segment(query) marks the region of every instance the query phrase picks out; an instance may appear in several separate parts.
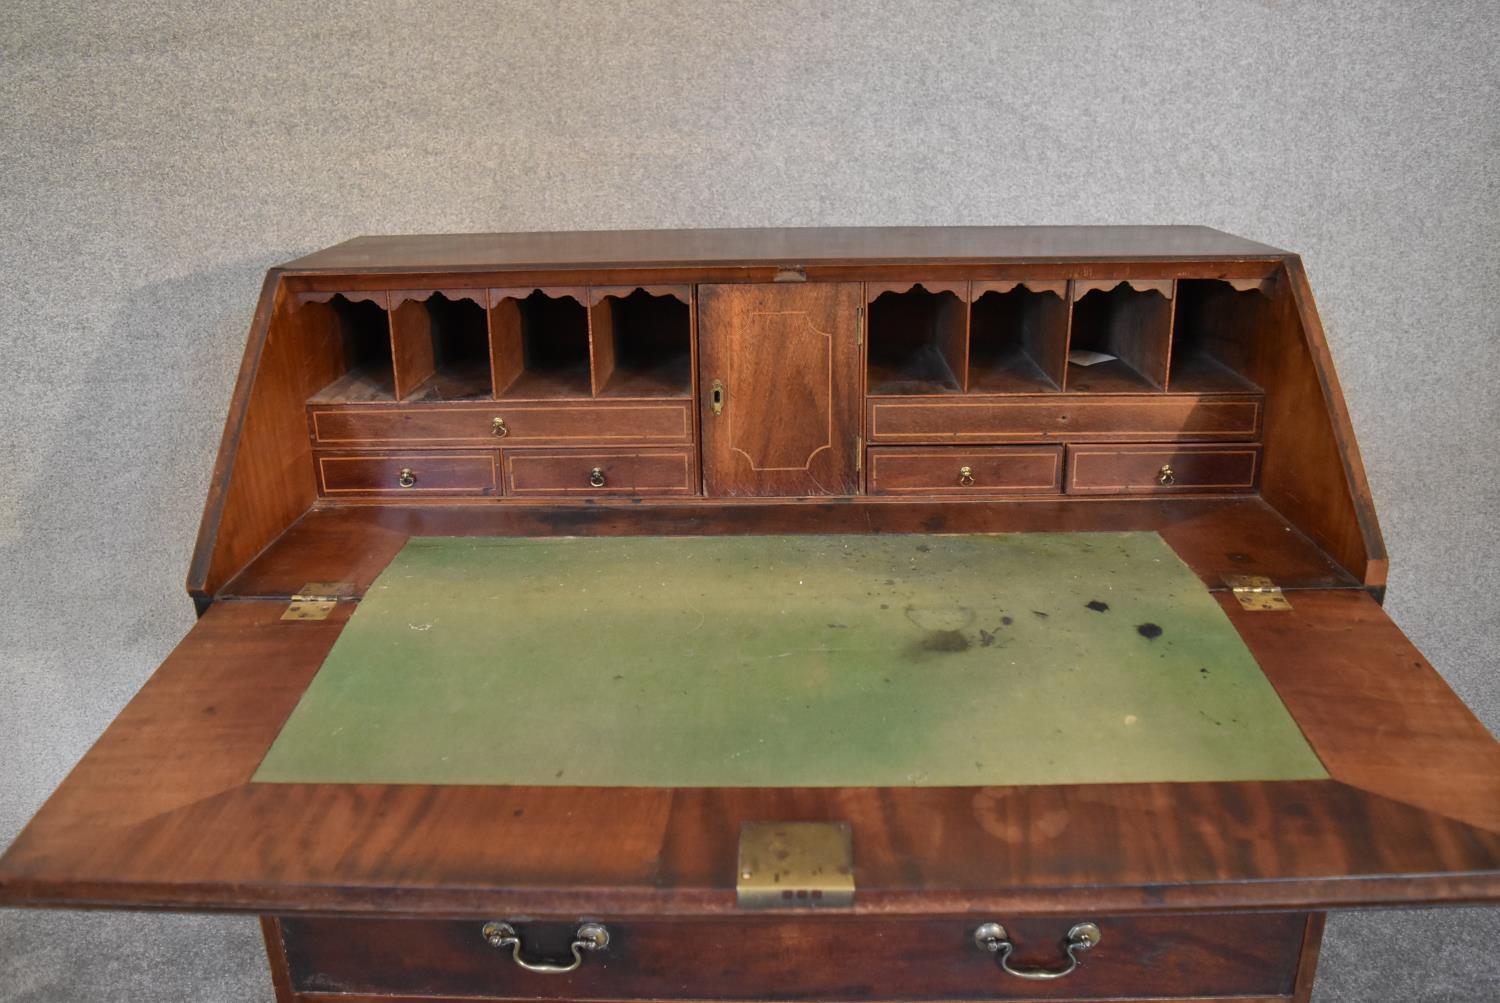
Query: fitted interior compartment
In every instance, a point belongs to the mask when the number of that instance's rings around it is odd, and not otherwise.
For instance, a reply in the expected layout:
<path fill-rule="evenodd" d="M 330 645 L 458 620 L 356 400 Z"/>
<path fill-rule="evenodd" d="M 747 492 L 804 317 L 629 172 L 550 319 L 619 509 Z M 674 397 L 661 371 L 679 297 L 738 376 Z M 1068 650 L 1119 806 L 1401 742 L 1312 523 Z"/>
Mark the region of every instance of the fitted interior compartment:
<path fill-rule="evenodd" d="M 689 289 L 636 288 L 594 289 L 591 322 L 593 353 L 593 385 L 596 396 L 637 397 L 675 397 L 691 395 L 692 363 L 692 324 Z"/>
<path fill-rule="evenodd" d="M 490 328 L 494 394 L 499 399 L 549 399 L 591 396 L 588 317 L 582 289 L 493 289 Z"/>
<path fill-rule="evenodd" d="M 1018 392 L 1059 390 L 1063 384 L 1068 335 L 1069 311 L 1066 280 L 1049 281 L 977 282 L 973 285 L 969 338 L 968 389 L 975 392 Z"/>
<path fill-rule="evenodd" d="M 311 398 L 314 403 L 388 401 L 395 400 L 395 383 L 390 322 L 385 303 L 385 293 L 381 292 L 373 300 L 357 293 L 349 297 L 340 292 L 325 300 L 307 300 L 297 307 L 296 320 L 305 332 L 322 332 L 335 346 L 337 377 Z"/>
<path fill-rule="evenodd" d="M 482 290 L 465 293 L 440 291 L 392 294 L 391 326 L 395 365 L 396 394 L 400 400 L 429 401 L 488 399 L 492 393 L 488 324 Z"/>
<path fill-rule="evenodd" d="M 1090 280 L 1074 282 L 1072 322 L 1065 389 L 1080 392 L 1135 392 L 1165 388 L 1172 321 L 1172 280 Z M 1114 358 L 1087 366 L 1076 360 L 1079 352 L 1101 353 Z"/>
<path fill-rule="evenodd" d="M 868 285 L 868 393 L 874 395 L 943 393 L 962 392 L 966 386 L 968 326 L 967 291 L 966 284 L 914 283 L 905 287 L 873 284 Z"/>
<path fill-rule="evenodd" d="M 1250 377 L 1258 343 L 1272 322 L 1273 280 L 1239 280 L 1184 279 L 1177 282 L 1171 357 L 1168 386 L 1170 390 L 1191 392 L 1241 391 L 1259 389 Z"/>

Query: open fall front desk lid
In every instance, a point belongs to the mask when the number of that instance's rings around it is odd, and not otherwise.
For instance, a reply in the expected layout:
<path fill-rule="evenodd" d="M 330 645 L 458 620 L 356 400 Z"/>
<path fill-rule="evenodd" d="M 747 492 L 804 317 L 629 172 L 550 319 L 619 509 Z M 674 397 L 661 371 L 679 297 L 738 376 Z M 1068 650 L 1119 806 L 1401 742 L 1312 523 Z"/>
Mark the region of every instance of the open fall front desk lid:
<path fill-rule="evenodd" d="M 537 916 L 734 914 L 737 851 L 743 825 L 758 821 L 844 822 L 853 838 L 854 913 L 947 915 L 1333 906 L 1493 900 L 1500 896 L 1500 748 L 1366 592 L 1352 588 L 1296 588 L 1282 612 L 1247 611 L 1152 532 L 1054 534 L 410 539 L 358 601 L 338 600 L 324 620 L 285 620 L 286 593 L 247 594 L 214 603 L 0 859 L 0 903 L 453 917 L 506 911 Z M 347 567 L 298 568 L 336 579 Z"/>

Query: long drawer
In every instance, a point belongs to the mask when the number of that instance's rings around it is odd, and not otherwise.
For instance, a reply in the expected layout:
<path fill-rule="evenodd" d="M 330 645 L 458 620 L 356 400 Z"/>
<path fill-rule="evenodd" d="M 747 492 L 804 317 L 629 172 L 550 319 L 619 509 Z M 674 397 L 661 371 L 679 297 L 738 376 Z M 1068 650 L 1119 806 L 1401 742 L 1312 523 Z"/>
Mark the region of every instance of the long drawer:
<path fill-rule="evenodd" d="M 1004 396 L 871 398 L 869 406 L 868 433 L 871 444 L 996 443 L 1043 440 L 1076 442 L 1097 441 L 1225 441 L 1254 439 L 1259 433 L 1262 407 L 1259 395 L 1077 395 L 1041 394 Z"/>
<path fill-rule="evenodd" d="M 309 430 L 315 445 L 354 448 L 393 446 L 439 448 L 493 445 L 688 444 L 692 442 L 692 401 L 674 400 L 617 402 L 604 400 L 510 403 L 502 401 L 435 404 L 308 406 Z"/>
<path fill-rule="evenodd" d="M 320 452 L 314 454 L 319 490 L 324 496 L 489 496 L 497 493 L 497 453 L 493 450 L 483 451 L 414 451 L 366 453 Z"/>
<path fill-rule="evenodd" d="M 1061 492 L 1063 447 L 1059 445 L 1001 447 L 875 447 L 868 450 L 868 492 L 872 495 L 924 495 L 1053 494 Z"/>
<path fill-rule="evenodd" d="M 996 955 L 975 944 L 976 929 L 986 920 L 1000 920 L 1015 950 L 1009 960 L 1015 968 L 1064 968 L 1064 939 L 1081 917 L 1015 919 L 992 917 L 917 920 L 825 918 L 702 920 L 602 920 L 609 942 L 602 950 L 583 952 L 580 967 L 566 975 L 527 972 L 512 959 L 513 947 L 493 947 L 483 936 L 484 922 L 314 918 L 285 919 L 280 926 L 293 987 L 298 993 L 501 998 L 505 999 L 866 1001 L 871 1000 L 1000 1000 L 1236 997 L 1262 999 L 1291 993 L 1308 919 L 1304 914 L 1225 915 L 1093 917 L 1102 937 L 1070 975 L 1050 980 L 1025 979 L 1003 972 Z M 566 965 L 579 923 L 514 923 L 524 960 Z"/>
<path fill-rule="evenodd" d="M 1247 492 L 1255 487 L 1261 449 L 1258 445 L 1216 446 L 1178 444 L 1174 445 L 1092 445 L 1068 447 L 1067 494 L 1165 494 L 1187 492 Z"/>
<path fill-rule="evenodd" d="M 647 447 L 611 449 L 505 449 L 503 456 L 503 475 L 506 494 L 513 497 L 542 496 L 648 496 L 697 494 L 693 449 L 687 448 L 665 448 Z"/>

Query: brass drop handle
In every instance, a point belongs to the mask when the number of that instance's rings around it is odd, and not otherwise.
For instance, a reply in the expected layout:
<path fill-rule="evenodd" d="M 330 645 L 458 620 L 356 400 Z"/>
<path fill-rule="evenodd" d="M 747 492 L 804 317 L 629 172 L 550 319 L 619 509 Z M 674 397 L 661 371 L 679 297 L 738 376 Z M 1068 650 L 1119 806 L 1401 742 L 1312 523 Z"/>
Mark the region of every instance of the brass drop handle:
<path fill-rule="evenodd" d="M 531 961 L 523 957 L 521 940 L 515 928 L 507 922 L 493 921 L 485 924 L 480 932 L 487 943 L 500 950 L 510 949 L 515 963 L 528 971 L 543 974 L 564 974 L 578 969 L 582 963 L 584 952 L 604 950 L 610 942 L 610 936 L 606 927 L 598 923 L 583 923 L 577 929 L 570 947 L 573 959 L 571 963 L 559 964 L 542 961 Z"/>
<path fill-rule="evenodd" d="M 1159 485 L 1168 486 L 1175 484 L 1175 473 L 1170 464 L 1163 464 L 1157 473 L 1156 480 Z"/>
<path fill-rule="evenodd" d="M 961 486 L 973 486 L 975 483 L 972 468 L 966 465 L 960 467 L 958 482 Z"/>
<path fill-rule="evenodd" d="M 417 479 L 413 470 L 408 467 L 404 467 L 399 470 L 397 481 L 398 485 L 403 488 L 409 488 L 415 485 Z"/>
<path fill-rule="evenodd" d="M 606 482 L 605 473 L 601 467 L 595 467 L 591 469 L 589 476 L 589 483 L 592 487 L 601 488 L 605 486 Z"/>
<path fill-rule="evenodd" d="M 1011 965 L 1009 959 L 1015 947 L 1004 927 L 1000 923 L 988 922 L 977 928 L 974 934 L 974 942 L 980 949 L 997 954 L 1001 968 L 1009 975 L 1028 980 L 1049 980 L 1062 978 L 1073 973 L 1080 965 L 1079 953 L 1088 951 L 1097 945 L 1103 937 L 1099 927 L 1091 922 L 1082 922 L 1074 925 L 1068 931 L 1063 946 L 1068 962 L 1064 968 L 1018 968 Z"/>
<path fill-rule="evenodd" d="M 492 422 L 491 431 L 493 436 L 497 438 L 503 438 L 507 436 L 509 431 L 503 417 L 495 416 Z"/>

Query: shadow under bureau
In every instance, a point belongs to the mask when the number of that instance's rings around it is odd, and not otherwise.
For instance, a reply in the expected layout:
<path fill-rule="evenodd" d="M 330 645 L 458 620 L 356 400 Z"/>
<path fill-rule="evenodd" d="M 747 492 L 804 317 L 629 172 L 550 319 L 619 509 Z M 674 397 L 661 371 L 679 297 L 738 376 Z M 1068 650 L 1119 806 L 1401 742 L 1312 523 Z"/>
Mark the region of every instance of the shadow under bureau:
<path fill-rule="evenodd" d="M 661 231 L 357 238 L 270 271 L 257 309 L 187 583 L 200 620 L 0 859 L 0 904 L 247 912 L 261 916 L 279 1002 L 488 1000 L 1307 1000 L 1328 909 L 1500 900 L 1500 747 L 1381 610 L 1387 562 L 1368 488 L 1303 267 L 1297 256 L 1201 227 Z"/>

